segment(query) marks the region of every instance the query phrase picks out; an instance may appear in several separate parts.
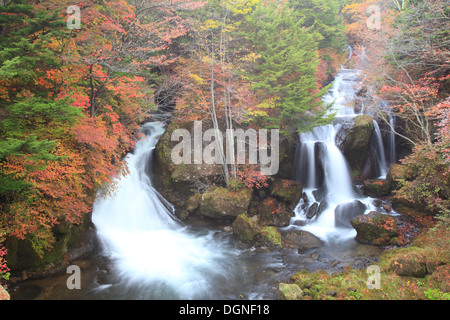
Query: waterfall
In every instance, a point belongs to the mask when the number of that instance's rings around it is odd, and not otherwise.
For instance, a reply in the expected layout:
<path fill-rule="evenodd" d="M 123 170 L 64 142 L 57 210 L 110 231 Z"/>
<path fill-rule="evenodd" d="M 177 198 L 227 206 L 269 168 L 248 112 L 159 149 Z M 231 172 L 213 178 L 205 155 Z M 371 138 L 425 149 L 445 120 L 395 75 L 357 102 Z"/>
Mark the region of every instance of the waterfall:
<path fill-rule="evenodd" d="M 390 128 L 388 144 L 389 158 L 389 166 L 395 163 L 396 161 L 396 150 L 395 131 L 395 117 L 393 116 L 389 116 L 389 120 Z"/>
<path fill-rule="evenodd" d="M 386 155 L 384 149 L 383 141 L 381 133 L 381 131 L 377 122 L 377 121 L 373 120 L 374 127 L 375 141 L 376 145 L 375 152 L 378 164 L 379 174 L 379 178 L 382 179 L 386 178 L 386 175 L 389 169 L 389 166 L 386 160 Z"/>
<path fill-rule="evenodd" d="M 336 76 L 333 86 L 323 98 L 325 103 L 334 103 L 331 112 L 336 112 L 336 119 L 333 124 L 317 127 L 310 132 L 300 133 L 300 154 L 296 158 L 301 162 L 297 164 L 300 168 L 296 178 L 304 184 L 304 195 L 294 210 L 295 216 L 291 221 L 291 227 L 299 225 L 301 229 L 309 231 L 326 241 L 338 241 L 352 238 L 356 235 L 356 231 L 348 225 L 348 220 L 356 215 L 365 213 L 374 208 L 370 199 L 358 195 L 353 188 L 347 163 L 342 153 L 336 144 L 337 133 L 344 125 L 357 115 L 351 105 L 355 98 L 361 76 L 359 71 L 342 68 L 341 72 Z"/>
<path fill-rule="evenodd" d="M 211 294 L 210 279 L 214 277 L 221 277 L 226 274 L 224 270 L 226 264 L 223 251 L 216 241 L 212 241 L 212 233 L 197 234 L 182 225 L 174 215 L 173 208 L 154 188 L 146 169 L 151 165 L 152 154 L 156 144 L 164 129 L 159 123 L 147 123 L 142 128 L 146 136 L 137 143 L 133 153 L 126 156 L 129 174 L 117 181 L 117 189 L 114 195 L 106 198 L 98 196 L 94 205 L 92 219 L 104 249 L 104 254 L 115 262 L 120 281 L 126 288 L 148 284 L 151 288 L 144 298 L 192 299 L 199 296 L 203 298 Z"/>

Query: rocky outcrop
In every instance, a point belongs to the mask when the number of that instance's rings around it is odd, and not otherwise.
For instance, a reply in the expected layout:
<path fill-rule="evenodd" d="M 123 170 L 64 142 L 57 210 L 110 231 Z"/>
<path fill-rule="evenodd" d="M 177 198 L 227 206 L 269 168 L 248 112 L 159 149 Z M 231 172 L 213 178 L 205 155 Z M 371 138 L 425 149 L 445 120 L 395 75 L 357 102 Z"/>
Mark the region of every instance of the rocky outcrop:
<path fill-rule="evenodd" d="M 246 188 L 242 188 L 236 191 L 227 188 L 219 187 L 209 189 L 204 193 L 201 196 L 199 211 L 200 214 L 211 218 L 220 219 L 234 219 L 239 215 L 247 212 L 252 196 L 252 189 Z"/>
<path fill-rule="evenodd" d="M 258 208 L 257 211 L 259 218 L 259 223 L 263 226 L 268 226 L 285 227 L 289 225 L 291 217 L 293 214 L 291 210 L 288 210 L 284 204 L 279 202 L 278 200 L 272 197 L 268 197 L 261 202 L 257 204 Z"/>
<path fill-rule="evenodd" d="M 239 214 L 232 224 L 233 232 L 238 238 L 245 243 L 250 244 L 254 244 L 256 237 L 260 230 L 260 226 L 257 224 L 256 219 L 251 218 L 245 214 Z"/>
<path fill-rule="evenodd" d="M 354 124 L 347 132 L 345 137 L 340 145 L 340 149 L 341 149 L 352 171 L 353 170 L 360 170 L 363 166 L 367 156 L 373 131 L 374 130 L 373 119 L 370 115 L 365 114 L 357 116 L 353 119 Z"/>
<path fill-rule="evenodd" d="M 373 180 L 368 180 L 364 181 L 362 185 L 361 190 L 364 194 L 370 197 L 376 198 L 385 196 L 390 194 L 391 192 L 391 185 L 390 180 L 384 179 L 371 179 Z"/>
<path fill-rule="evenodd" d="M 397 236 L 398 230 L 396 221 L 393 217 L 373 211 L 370 212 L 370 213 L 363 215 L 358 216 L 350 221 L 351 225 L 353 226 L 357 233 L 355 238 L 358 242 L 376 245 L 386 245 L 391 242 L 393 238 Z"/>
<path fill-rule="evenodd" d="M 355 201 L 340 204 L 336 207 L 335 212 L 335 226 L 345 228 L 352 228 L 352 223 L 351 225 L 350 220 L 360 215 L 364 214 L 366 207 L 363 203 L 358 200 L 353 200 Z"/>
<path fill-rule="evenodd" d="M 285 179 L 281 179 L 275 181 L 272 186 L 271 191 L 271 195 L 287 203 L 288 205 L 295 206 L 299 201 L 302 196 L 303 191 L 303 187 L 301 182 L 292 180 Z"/>

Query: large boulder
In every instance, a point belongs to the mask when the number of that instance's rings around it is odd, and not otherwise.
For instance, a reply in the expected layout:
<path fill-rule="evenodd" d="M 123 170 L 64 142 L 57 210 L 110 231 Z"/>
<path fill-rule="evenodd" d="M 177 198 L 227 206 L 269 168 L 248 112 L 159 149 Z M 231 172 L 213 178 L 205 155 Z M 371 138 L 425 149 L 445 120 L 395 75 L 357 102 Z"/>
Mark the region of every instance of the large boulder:
<path fill-rule="evenodd" d="M 424 256 L 418 253 L 405 253 L 401 254 L 391 261 L 390 267 L 397 275 L 407 277 L 424 277 L 427 273 L 427 265 L 426 260 Z"/>
<path fill-rule="evenodd" d="M 356 169 L 360 169 L 363 165 L 365 161 L 368 154 L 368 150 L 370 145 L 371 137 L 374 129 L 373 118 L 369 115 L 365 114 L 357 116 L 353 119 L 354 125 L 348 131 L 340 146 L 341 149 L 349 165 L 352 170 Z"/>
<path fill-rule="evenodd" d="M 296 205 L 299 201 L 302 196 L 303 191 L 303 187 L 301 182 L 292 180 L 284 179 L 276 180 L 273 184 L 271 191 L 271 195 L 285 202 L 289 205 Z"/>
<path fill-rule="evenodd" d="M 172 121 L 168 126 L 163 134 L 156 144 L 154 154 L 153 171 L 158 173 L 152 177 L 152 181 L 160 193 L 169 201 L 175 204 L 176 207 L 180 207 L 178 204 L 191 195 L 191 191 L 198 181 L 206 181 L 213 182 L 222 176 L 222 166 L 214 164 L 208 164 L 203 161 L 201 164 L 194 164 L 191 158 L 191 164 L 175 164 L 172 160 L 172 150 L 182 141 L 172 141 L 172 134 L 176 129 L 187 130 L 194 138 L 194 121 L 188 121 L 184 122 L 176 121 Z M 210 125 L 203 124 L 202 130 L 204 131 L 210 128 Z M 207 143 L 203 142 L 204 146 Z M 193 147 L 193 141 L 191 141 Z"/>
<path fill-rule="evenodd" d="M 355 228 L 357 234 L 355 238 L 358 242 L 371 244 L 378 245 L 385 245 L 389 243 L 393 238 L 397 236 L 398 230 L 396 221 L 393 217 L 373 211 L 370 212 L 370 213 L 363 215 L 358 216 L 350 221 L 351 225 Z"/>
<path fill-rule="evenodd" d="M 262 225 L 281 227 L 285 227 L 289 225 L 292 214 L 292 212 L 288 210 L 285 206 L 276 199 L 272 197 L 267 197 L 269 198 L 264 199 L 262 203 L 260 203 L 259 208 L 259 223 Z"/>
<path fill-rule="evenodd" d="M 361 189 L 364 194 L 370 197 L 376 198 L 385 196 L 389 194 L 391 192 L 390 181 L 386 179 L 375 179 L 371 180 L 368 180 L 364 181 Z"/>
<path fill-rule="evenodd" d="M 199 213 L 210 218 L 223 219 L 234 219 L 239 215 L 247 212 L 252 196 L 252 189 L 248 188 L 242 188 L 236 191 L 227 188 L 219 187 L 212 188 L 203 193 L 200 202 Z"/>
<path fill-rule="evenodd" d="M 262 245 L 268 245 L 266 246 L 278 248 L 282 246 L 282 238 L 281 234 L 276 227 L 272 226 L 265 226 L 260 229 L 258 233 L 258 242 Z"/>
<path fill-rule="evenodd" d="M 304 294 L 302 289 L 296 284 L 293 284 L 279 283 L 279 289 L 280 299 L 283 300 L 301 300 Z"/>
<path fill-rule="evenodd" d="M 256 219 L 251 218 L 245 214 L 241 214 L 235 218 L 232 224 L 233 232 L 239 239 L 245 243 L 249 244 L 253 244 L 260 230 L 260 226 L 257 224 Z"/>
<path fill-rule="evenodd" d="M 283 246 L 298 249 L 298 253 L 302 253 L 310 249 L 317 248 L 323 246 L 324 242 L 319 238 L 311 233 L 307 231 L 301 230 L 294 231 L 290 231 L 283 235 Z"/>
<path fill-rule="evenodd" d="M 346 203 L 340 204 L 336 207 L 335 212 L 335 226 L 345 228 L 352 228 L 352 223 L 351 225 L 350 220 L 360 215 L 364 214 L 366 207 L 362 202 L 358 200 L 354 200 L 354 201 Z"/>

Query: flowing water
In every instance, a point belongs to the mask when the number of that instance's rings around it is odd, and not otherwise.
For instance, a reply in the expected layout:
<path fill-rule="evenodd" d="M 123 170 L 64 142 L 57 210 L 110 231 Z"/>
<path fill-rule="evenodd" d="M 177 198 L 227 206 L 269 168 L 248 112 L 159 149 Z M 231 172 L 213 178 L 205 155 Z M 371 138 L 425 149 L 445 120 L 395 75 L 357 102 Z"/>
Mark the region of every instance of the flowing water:
<path fill-rule="evenodd" d="M 310 132 L 300 134 L 300 145 L 298 150 L 296 178 L 302 182 L 304 187 L 304 195 L 295 209 L 295 216 L 291 221 L 291 227 L 305 230 L 311 232 L 328 243 L 334 243 L 354 238 L 356 231 L 350 226 L 348 221 L 356 215 L 367 213 L 373 210 L 380 211 L 374 204 L 374 199 L 362 195 L 352 184 L 350 173 L 346 160 L 336 144 L 338 134 L 352 125 L 354 117 L 361 113 L 356 113 L 352 105 L 358 91 L 362 73 L 358 70 L 342 68 L 329 92 L 323 99 L 327 103 L 334 103 L 331 112 L 337 113 L 333 124 L 317 127 Z M 389 167 L 384 149 L 382 136 L 378 123 L 374 120 L 374 129 L 375 153 L 381 178 L 385 178 Z"/>
<path fill-rule="evenodd" d="M 127 155 L 129 174 L 117 181 L 117 190 L 112 197 L 98 197 L 94 205 L 92 217 L 101 251 L 87 259 L 73 262 L 82 268 L 82 290 L 68 290 L 66 284 L 67 275 L 64 274 L 39 280 L 32 280 L 15 286 L 11 291 L 12 299 L 247 299 L 278 299 L 278 283 L 287 281 L 292 274 L 300 270 L 316 271 L 320 269 L 335 272 L 342 271 L 345 266 L 366 267 L 382 252 L 382 248 L 357 243 L 354 239 L 355 231 L 347 226 L 336 226 L 335 211 L 339 205 L 361 201 L 366 212 L 373 208 L 373 199 L 362 196 L 352 185 L 346 161 L 336 144 L 337 135 L 356 114 L 349 104 L 355 97 L 357 84 L 360 79 L 359 71 L 343 69 L 337 76 L 333 87 L 324 99 L 327 103 L 333 101 L 337 119 L 334 124 L 317 128 L 300 136 L 301 144 L 300 158 L 297 167 L 300 179 L 304 184 L 305 196 L 296 207 L 292 225 L 287 228 L 299 228 L 308 230 L 326 241 L 328 245 L 300 253 L 296 250 L 287 248 L 272 250 L 244 245 L 238 241 L 231 232 L 225 232 L 222 225 L 186 226 L 176 218 L 172 204 L 168 203 L 154 188 L 150 176 L 152 154 L 156 144 L 164 129 L 160 123 L 147 123 L 141 128 L 146 137 L 137 143 L 134 152 Z M 306 218 L 307 209 L 315 202 L 321 205 L 323 210 L 319 217 Z M 295 224 L 300 221 L 306 225 L 300 227 Z"/>

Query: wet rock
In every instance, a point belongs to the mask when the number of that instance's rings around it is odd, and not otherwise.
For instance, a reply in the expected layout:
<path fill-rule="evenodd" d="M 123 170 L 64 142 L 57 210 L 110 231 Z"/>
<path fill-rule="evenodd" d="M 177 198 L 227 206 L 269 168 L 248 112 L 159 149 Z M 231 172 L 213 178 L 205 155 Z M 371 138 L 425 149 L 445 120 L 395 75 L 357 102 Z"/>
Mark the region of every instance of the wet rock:
<path fill-rule="evenodd" d="M 245 214 L 240 214 L 234 221 L 232 224 L 233 232 L 240 240 L 248 244 L 254 244 L 255 238 L 259 232 L 260 227 L 259 227 L 254 219 L 252 219 Z"/>
<path fill-rule="evenodd" d="M 358 242 L 371 244 L 378 245 L 386 245 L 397 235 L 398 231 L 396 220 L 393 217 L 373 211 L 365 215 L 358 216 L 350 221 L 351 225 L 355 228 L 357 234 L 355 238 Z"/>
<path fill-rule="evenodd" d="M 316 216 L 317 212 L 318 214 L 319 204 L 316 202 L 315 202 L 308 208 L 306 216 L 309 219 L 311 219 Z"/>
<path fill-rule="evenodd" d="M 296 284 L 292 284 L 280 283 L 279 286 L 279 292 L 281 300 L 301 300 L 304 294 L 302 289 Z"/>
<path fill-rule="evenodd" d="M 270 247 L 281 247 L 281 238 L 282 240 L 281 234 L 277 229 L 276 227 L 271 226 L 267 226 L 261 228 L 258 233 L 258 242 L 259 242 L 264 245 L 268 245 Z"/>
<path fill-rule="evenodd" d="M 320 257 L 319 253 L 315 252 L 314 252 L 310 254 L 310 258 L 313 260 L 318 260 L 319 256 Z"/>
<path fill-rule="evenodd" d="M 373 118 L 369 115 L 366 114 L 357 116 L 353 119 L 354 123 L 353 127 L 348 130 L 346 135 L 340 147 L 352 170 L 360 168 L 363 164 L 367 156 L 371 138 L 374 128 L 373 122 Z"/>
<path fill-rule="evenodd" d="M 283 237 L 284 246 L 293 248 L 297 248 L 299 253 L 302 253 L 307 250 L 320 247 L 324 245 L 323 241 L 311 233 L 303 230 L 297 230 L 295 231 L 291 231 L 285 234 Z"/>
<path fill-rule="evenodd" d="M 351 225 L 350 220 L 360 215 L 364 214 L 366 207 L 363 203 L 358 200 L 354 200 L 354 201 L 346 203 L 340 204 L 336 207 L 335 212 L 335 223 L 336 227 L 352 228 L 352 223 Z"/>

